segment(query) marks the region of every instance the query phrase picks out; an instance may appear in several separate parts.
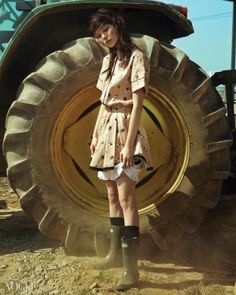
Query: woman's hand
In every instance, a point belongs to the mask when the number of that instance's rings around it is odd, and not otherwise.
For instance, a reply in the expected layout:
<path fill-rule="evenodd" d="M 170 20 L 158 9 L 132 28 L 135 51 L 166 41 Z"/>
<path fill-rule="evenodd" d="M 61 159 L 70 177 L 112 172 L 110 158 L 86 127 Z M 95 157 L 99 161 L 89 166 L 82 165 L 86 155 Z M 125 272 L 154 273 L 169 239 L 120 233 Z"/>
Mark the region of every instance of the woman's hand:
<path fill-rule="evenodd" d="M 92 155 L 93 157 L 93 153 L 94 154 L 97 142 L 97 137 L 94 136 L 92 139 L 92 141 L 90 145 L 91 156 Z"/>
<path fill-rule="evenodd" d="M 120 154 L 120 160 L 122 163 L 124 168 L 128 167 L 133 165 L 133 155 L 134 151 L 132 147 L 125 145 L 121 151 Z"/>

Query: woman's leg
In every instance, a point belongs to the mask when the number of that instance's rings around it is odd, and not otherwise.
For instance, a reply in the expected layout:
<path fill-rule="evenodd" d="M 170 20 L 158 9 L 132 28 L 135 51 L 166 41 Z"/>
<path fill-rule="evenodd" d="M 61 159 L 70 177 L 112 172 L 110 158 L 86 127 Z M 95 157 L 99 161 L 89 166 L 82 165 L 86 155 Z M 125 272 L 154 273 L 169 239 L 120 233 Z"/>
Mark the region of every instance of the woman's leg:
<path fill-rule="evenodd" d="M 137 258 L 139 231 L 139 219 L 135 197 L 135 182 L 132 180 L 123 172 L 117 180 L 117 186 L 120 203 L 123 210 L 124 218 L 125 221 L 124 234 L 122 238 L 122 248 L 123 268 L 120 279 L 116 285 L 115 289 L 119 291 L 123 291 L 132 287 L 136 287 L 139 279 L 139 275 L 137 262 Z"/>
<path fill-rule="evenodd" d="M 110 248 L 108 253 L 106 257 L 102 261 L 96 262 L 93 265 L 94 268 L 99 269 L 106 269 L 111 267 L 122 266 L 121 240 L 123 233 L 124 222 L 123 213 L 122 209 L 120 205 L 118 196 L 117 185 L 115 181 L 108 180 L 106 182 L 109 204 L 110 220 L 111 224 L 110 231 Z"/>
<path fill-rule="evenodd" d="M 109 208 L 110 216 L 111 218 L 122 217 L 123 219 L 123 214 L 122 207 L 121 207 L 118 195 L 118 193 L 116 181 L 108 180 L 107 179 L 106 184 L 108 197 L 109 203 Z"/>
<path fill-rule="evenodd" d="M 119 199 L 119 202 L 121 207 L 123 211 L 125 226 L 139 226 L 139 218 L 138 213 L 135 196 L 135 185 L 136 185 L 135 181 L 131 180 L 123 171 L 121 175 L 116 181 Z"/>

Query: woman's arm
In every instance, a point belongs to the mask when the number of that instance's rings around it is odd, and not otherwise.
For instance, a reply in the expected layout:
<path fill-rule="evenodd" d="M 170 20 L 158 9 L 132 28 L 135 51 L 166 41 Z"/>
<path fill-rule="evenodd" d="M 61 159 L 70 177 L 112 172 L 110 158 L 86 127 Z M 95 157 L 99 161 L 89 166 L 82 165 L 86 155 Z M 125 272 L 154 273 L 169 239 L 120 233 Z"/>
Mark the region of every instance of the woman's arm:
<path fill-rule="evenodd" d="M 105 106 L 102 104 L 100 107 L 97 119 L 95 125 L 93 133 L 92 140 L 90 147 L 91 154 L 93 155 L 95 150 L 96 142 L 97 144 L 98 134 L 98 127 L 100 123 L 103 112 L 104 112 Z"/>
<path fill-rule="evenodd" d="M 140 88 L 142 89 L 139 89 L 133 93 L 133 106 L 131 114 L 128 132 L 126 142 L 121 152 L 120 157 L 121 162 L 123 162 L 123 167 L 127 167 L 133 165 L 133 161 L 134 143 L 136 138 L 140 123 L 143 106 L 144 90 L 144 88 Z"/>
<path fill-rule="evenodd" d="M 100 121 L 105 108 L 106 107 L 102 104 L 101 104 L 98 115 L 95 125 L 93 135 L 93 137 L 97 137 L 97 132 Z"/>

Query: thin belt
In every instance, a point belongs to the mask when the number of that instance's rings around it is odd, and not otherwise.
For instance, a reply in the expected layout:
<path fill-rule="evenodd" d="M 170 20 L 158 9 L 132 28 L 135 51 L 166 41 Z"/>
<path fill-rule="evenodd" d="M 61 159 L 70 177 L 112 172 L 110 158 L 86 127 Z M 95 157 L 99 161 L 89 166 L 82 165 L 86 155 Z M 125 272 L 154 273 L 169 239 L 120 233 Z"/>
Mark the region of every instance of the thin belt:
<path fill-rule="evenodd" d="M 115 113 L 131 113 L 132 108 L 131 110 L 131 108 L 119 107 L 110 107 L 106 105 L 105 106 L 105 107 L 108 112 Z"/>

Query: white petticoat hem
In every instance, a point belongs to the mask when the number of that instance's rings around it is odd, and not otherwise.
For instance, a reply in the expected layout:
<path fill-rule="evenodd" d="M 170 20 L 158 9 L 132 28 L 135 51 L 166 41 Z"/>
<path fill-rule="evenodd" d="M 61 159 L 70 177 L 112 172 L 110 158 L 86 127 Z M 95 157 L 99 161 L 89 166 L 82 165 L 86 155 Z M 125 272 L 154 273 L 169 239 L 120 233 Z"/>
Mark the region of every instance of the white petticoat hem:
<path fill-rule="evenodd" d="M 135 165 L 125 168 L 122 167 L 122 163 L 119 163 L 115 165 L 114 169 L 110 170 L 102 171 L 98 171 L 98 178 L 102 180 L 111 180 L 115 181 L 120 176 L 123 171 L 129 178 L 137 183 L 139 179 L 138 176 L 141 170 L 141 165 Z"/>

